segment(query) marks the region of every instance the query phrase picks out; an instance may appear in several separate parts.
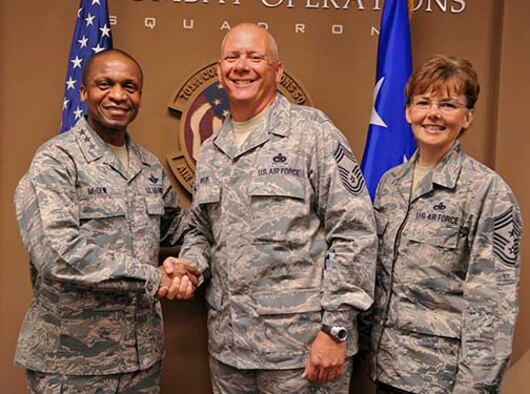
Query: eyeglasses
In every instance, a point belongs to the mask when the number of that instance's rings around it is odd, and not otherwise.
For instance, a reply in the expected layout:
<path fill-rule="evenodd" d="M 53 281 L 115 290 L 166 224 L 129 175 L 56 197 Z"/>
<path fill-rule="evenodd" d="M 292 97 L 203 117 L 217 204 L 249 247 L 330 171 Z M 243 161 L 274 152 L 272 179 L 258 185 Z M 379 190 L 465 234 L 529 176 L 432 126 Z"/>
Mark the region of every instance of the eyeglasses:
<path fill-rule="evenodd" d="M 259 64 L 263 62 L 268 62 L 272 61 L 270 58 L 264 55 L 258 54 L 252 54 L 244 56 L 240 54 L 236 53 L 231 53 L 222 58 L 222 61 L 224 61 L 228 63 L 235 63 L 242 59 L 246 59 L 252 63 L 257 64 Z"/>
<path fill-rule="evenodd" d="M 425 112 L 431 109 L 432 106 L 436 106 L 440 112 L 449 114 L 454 112 L 461 108 L 465 108 L 466 105 L 452 100 L 442 101 L 437 102 L 424 99 L 416 99 L 412 101 L 411 106 L 413 110 L 420 112 Z"/>

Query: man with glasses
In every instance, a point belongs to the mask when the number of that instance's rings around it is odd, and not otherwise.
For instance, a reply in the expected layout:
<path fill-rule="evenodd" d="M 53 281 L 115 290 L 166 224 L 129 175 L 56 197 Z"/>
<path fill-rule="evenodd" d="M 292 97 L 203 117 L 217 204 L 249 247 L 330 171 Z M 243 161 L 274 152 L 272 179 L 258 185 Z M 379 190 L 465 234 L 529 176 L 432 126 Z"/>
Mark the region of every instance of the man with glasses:
<path fill-rule="evenodd" d="M 180 257 L 198 268 L 205 277 L 210 277 L 207 291 L 210 364 L 214 393 L 309 392 L 347 393 L 351 374 L 351 356 L 357 352 L 356 313 L 371 306 L 375 267 L 376 239 L 371 204 L 359 167 L 345 138 L 324 114 L 316 109 L 291 104 L 275 89 L 284 71 L 275 40 L 267 31 L 252 23 L 235 26 L 223 39 L 217 74 L 228 96 L 232 113 L 219 132 L 203 144 L 197 166 L 193 204 L 190 216 L 190 230 L 186 235 Z"/>

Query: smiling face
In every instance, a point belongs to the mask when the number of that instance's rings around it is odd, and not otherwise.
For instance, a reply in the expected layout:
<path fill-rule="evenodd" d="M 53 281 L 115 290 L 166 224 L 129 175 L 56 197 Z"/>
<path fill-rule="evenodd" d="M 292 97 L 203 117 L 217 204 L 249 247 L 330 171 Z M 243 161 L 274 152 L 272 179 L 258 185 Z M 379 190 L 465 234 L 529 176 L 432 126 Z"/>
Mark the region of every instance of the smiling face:
<path fill-rule="evenodd" d="M 117 133 L 124 134 L 127 126 L 136 118 L 141 101 L 142 78 L 141 71 L 138 66 L 133 60 L 118 52 L 110 52 L 96 58 L 91 64 L 81 89 L 81 100 L 86 101 L 88 106 L 87 121 L 92 128 L 107 142 Z"/>
<path fill-rule="evenodd" d="M 451 148 L 462 132 L 470 126 L 473 120 L 474 113 L 473 109 L 466 108 L 466 97 L 447 88 L 439 91 L 416 95 L 412 98 L 412 102 L 406 106 L 406 117 L 412 128 L 420 153 L 420 158 L 427 153 L 431 156 L 439 158 L 443 157 Z M 433 103 L 430 108 L 426 108 L 426 103 Z"/>
<path fill-rule="evenodd" d="M 466 60 L 444 55 L 434 55 L 428 59 L 413 72 L 405 88 L 405 92 L 407 100 L 406 111 L 406 117 L 412 128 L 419 150 L 419 163 L 423 165 L 436 165 L 451 148 L 459 137 L 471 126 L 474 116 L 474 110 L 480 91 L 477 74 L 470 62 Z"/>
<path fill-rule="evenodd" d="M 276 93 L 276 87 L 280 80 L 283 70 L 283 66 L 277 58 L 277 53 L 273 48 L 272 37 L 263 29 L 255 25 L 245 24 L 234 27 L 223 40 L 222 50 L 222 57 L 218 64 L 218 77 L 226 91 L 231 108 L 232 118 L 237 121 L 245 121 L 260 113 L 263 109 L 273 101 Z"/>

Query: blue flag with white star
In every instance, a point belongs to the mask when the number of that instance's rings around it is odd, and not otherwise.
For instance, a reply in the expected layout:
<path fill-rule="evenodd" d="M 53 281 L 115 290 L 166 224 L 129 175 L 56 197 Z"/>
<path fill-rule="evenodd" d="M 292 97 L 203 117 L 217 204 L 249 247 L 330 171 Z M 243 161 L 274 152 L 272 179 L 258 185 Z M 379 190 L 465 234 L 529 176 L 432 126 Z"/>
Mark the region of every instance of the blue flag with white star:
<path fill-rule="evenodd" d="M 378 46 L 377 61 L 376 83 L 373 94 L 374 100 L 365 149 L 361 166 L 370 194 L 373 201 L 379 180 L 387 170 L 408 160 L 415 151 L 415 141 L 410 127 L 405 118 L 405 104 L 406 100 L 404 88 L 412 70 L 409 17 L 408 0 L 386 0 L 383 8 Z"/>
<path fill-rule="evenodd" d="M 92 55 L 106 49 L 112 48 L 112 39 L 108 14 L 107 0 L 81 0 L 71 45 L 67 68 L 63 106 L 61 132 L 69 130 L 86 112 L 86 107 L 85 103 L 81 103 L 79 90 L 82 82 L 82 73 L 84 65 Z"/>

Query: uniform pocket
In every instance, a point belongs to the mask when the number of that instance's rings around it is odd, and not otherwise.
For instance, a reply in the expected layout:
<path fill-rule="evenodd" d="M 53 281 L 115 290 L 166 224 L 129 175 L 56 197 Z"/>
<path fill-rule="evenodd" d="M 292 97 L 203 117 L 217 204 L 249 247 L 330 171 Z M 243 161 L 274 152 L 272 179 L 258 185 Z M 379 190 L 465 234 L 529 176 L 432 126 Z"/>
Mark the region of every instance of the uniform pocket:
<path fill-rule="evenodd" d="M 79 215 L 81 220 L 100 219 L 125 216 L 125 211 L 124 201 L 107 196 L 103 198 L 101 197 L 85 200 L 79 200 Z"/>
<path fill-rule="evenodd" d="M 84 290 L 79 296 L 72 292 L 61 293 L 60 349 L 64 351 L 83 355 L 87 357 L 106 357 L 120 353 L 122 348 L 133 348 L 135 340 L 134 331 L 134 324 L 135 308 L 128 295 L 113 296 L 95 295 Z"/>
<path fill-rule="evenodd" d="M 415 223 L 413 228 L 405 230 L 402 236 L 409 241 L 406 246 L 407 264 L 408 272 L 405 281 L 409 283 L 415 283 L 422 287 L 434 288 L 440 291 L 453 293 L 458 291 L 461 282 L 466 277 L 468 256 L 465 246 L 465 237 L 461 237 L 459 227 L 445 226 L 438 223 L 427 225 L 422 225 Z"/>
<path fill-rule="evenodd" d="M 263 177 L 258 180 L 260 181 L 254 181 L 250 183 L 248 191 L 250 196 L 257 197 L 278 197 L 291 198 L 299 200 L 305 200 L 305 186 L 303 180 L 295 179 L 287 179 L 271 176 L 269 177 Z"/>
<path fill-rule="evenodd" d="M 463 284 L 467 273 L 468 255 L 465 245 L 465 238 L 460 236 L 459 228 L 438 225 L 429 228 L 417 226 L 413 232 L 409 232 L 405 235 L 408 240 L 402 261 L 407 266 L 403 266 L 400 276 L 407 298 L 428 309 L 460 313 L 463 308 Z"/>
<path fill-rule="evenodd" d="M 266 292 L 253 295 L 259 318 L 259 326 L 255 331 L 264 353 L 304 353 L 312 342 L 320 328 L 322 315 L 320 301 L 321 295 L 320 290 L 310 289 L 300 289 L 281 292 Z"/>
<path fill-rule="evenodd" d="M 106 188 L 109 193 L 108 195 L 102 195 L 79 199 L 79 222 L 81 233 L 95 244 L 101 245 L 114 244 L 120 239 L 120 230 L 125 226 L 126 218 L 126 203 L 122 195 L 118 193 L 111 193 L 111 188 Z"/>
<path fill-rule="evenodd" d="M 145 198 L 145 200 L 147 213 L 150 215 L 160 215 L 160 216 L 164 214 L 164 204 L 163 200 L 161 196 L 149 196 Z"/>
<path fill-rule="evenodd" d="M 300 244 L 306 241 L 303 230 L 308 228 L 311 217 L 305 193 L 305 185 L 303 181 L 296 179 L 286 183 L 284 179 L 280 182 L 274 177 L 266 178 L 250 183 L 248 192 L 250 196 L 250 207 L 251 227 L 254 243 L 285 242 Z"/>
<path fill-rule="evenodd" d="M 421 227 L 417 227 L 412 231 L 407 234 L 409 239 L 414 242 L 430 245 L 436 247 L 440 247 L 450 249 L 454 249 L 457 247 L 459 236 L 459 228 L 451 226 L 441 226 L 437 224 L 426 225 Z"/>
<path fill-rule="evenodd" d="M 454 312 L 454 313 L 437 310 L 422 310 L 419 305 L 401 305 L 399 313 L 397 317 L 397 324 L 399 328 L 409 331 L 436 336 L 450 338 L 460 339 L 462 326 L 462 314 Z"/>
<path fill-rule="evenodd" d="M 256 310 L 259 315 L 268 315 L 287 314 L 317 311 L 321 311 L 321 291 L 313 289 L 302 289 L 283 292 L 264 292 L 254 295 Z"/>

